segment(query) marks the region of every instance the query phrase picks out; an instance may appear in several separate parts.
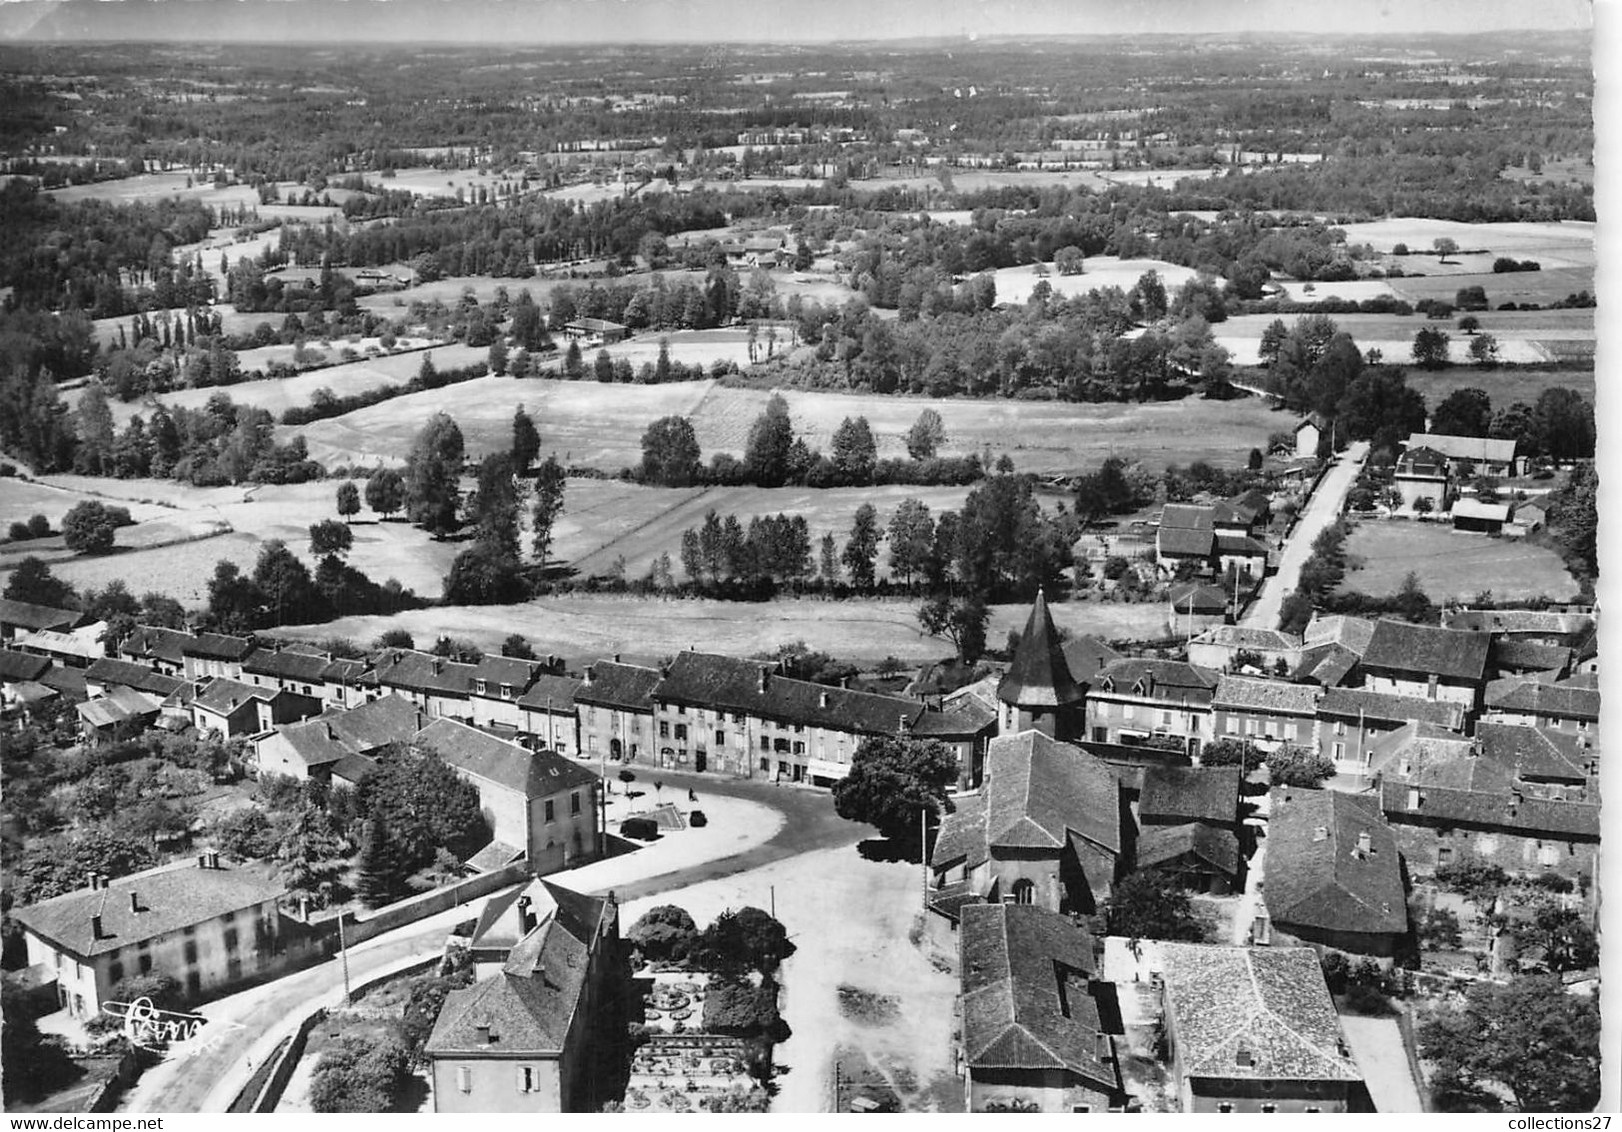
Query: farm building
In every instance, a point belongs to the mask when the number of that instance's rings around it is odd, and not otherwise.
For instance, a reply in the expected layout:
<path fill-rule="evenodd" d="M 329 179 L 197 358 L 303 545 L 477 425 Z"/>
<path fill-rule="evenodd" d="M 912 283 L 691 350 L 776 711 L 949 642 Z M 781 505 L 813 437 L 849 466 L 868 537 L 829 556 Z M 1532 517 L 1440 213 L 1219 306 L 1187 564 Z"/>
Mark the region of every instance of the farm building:
<path fill-rule="evenodd" d="M 1405 446 L 1408 450 L 1429 449 L 1445 459 L 1448 470 L 1455 475 L 1472 474 L 1500 477 L 1515 475 L 1518 469 L 1516 457 L 1517 440 L 1512 439 L 1500 439 L 1429 433 L 1414 433 L 1408 437 Z"/>
<path fill-rule="evenodd" d="M 1299 422 L 1294 428 L 1294 454 L 1297 459 L 1309 460 L 1317 458 L 1324 441 L 1331 429 L 1331 422 L 1320 413 L 1314 412 Z"/>
<path fill-rule="evenodd" d="M 1420 500 L 1428 500 L 1431 512 L 1445 511 L 1449 502 L 1450 474 L 1448 461 L 1437 451 L 1428 447 L 1411 447 L 1402 454 L 1396 465 L 1393 476 L 1393 487 L 1400 497 L 1399 509 L 1410 512 L 1425 510 Z"/>
<path fill-rule="evenodd" d="M 622 324 L 608 320 L 596 318 L 578 318 L 567 323 L 564 328 L 564 336 L 572 341 L 578 341 L 585 345 L 600 345 L 613 343 L 625 340 L 630 334 L 629 328 Z"/>
<path fill-rule="evenodd" d="M 65 610 L 9 599 L 0 599 L 0 641 L 11 641 L 19 635 L 44 630 L 68 631 L 84 623 L 84 615 L 76 611 Z"/>
<path fill-rule="evenodd" d="M 1452 701 L 1472 711 L 1478 705 L 1485 682 L 1490 640 L 1487 633 L 1439 628 L 1389 619 L 1379 619 L 1360 660 L 1367 689 L 1374 692 Z"/>
<path fill-rule="evenodd" d="M 1506 503 L 1485 503 L 1473 498 L 1460 498 L 1455 501 L 1451 510 L 1454 530 L 1492 534 L 1501 534 L 1510 517 L 1510 505 Z"/>

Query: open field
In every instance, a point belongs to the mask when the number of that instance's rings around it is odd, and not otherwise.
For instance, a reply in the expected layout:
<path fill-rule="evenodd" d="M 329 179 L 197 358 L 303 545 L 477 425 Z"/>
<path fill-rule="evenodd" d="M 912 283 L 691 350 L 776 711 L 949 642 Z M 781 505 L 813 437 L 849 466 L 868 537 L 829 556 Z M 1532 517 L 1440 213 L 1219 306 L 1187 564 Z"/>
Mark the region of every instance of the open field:
<path fill-rule="evenodd" d="M 1399 217 L 1341 226 L 1350 245 L 1369 243 L 1378 252 L 1389 253 L 1396 243 L 1405 243 L 1413 253 L 1430 252 L 1437 237 L 1454 238 L 1460 249 L 1468 251 L 1489 250 L 1494 254 L 1536 259 L 1546 267 L 1591 266 L 1595 261 L 1595 223 L 1583 221 L 1470 223 L 1433 219 Z"/>
<path fill-rule="evenodd" d="M 1289 300 L 1293 302 L 1313 302 L 1332 298 L 1360 302 L 1394 295 L 1393 283 L 1376 279 L 1361 279 L 1345 281 L 1323 282 L 1284 282 L 1280 284 Z"/>
<path fill-rule="evenodd" d="M 951 169 L 953 188 L 960 192 L 974 192 L 1003 187 L 1039 187 L 1058 186 L 1099 191 L 1109 187 L 1109 182 L 1096 171 L 1084 169 L 1053 170 L 969 170 Z M 851 187 L 858 191 L 875 191 L 892 188 L 920 191 L 941 188 L 937 174 L 907 175 L 892 167 L 895 174 L 852 182 Z"/>
<path fill-rule="evenodd" d="M 576 479 L 568 483 L 564 513 L 555 528 L 556 554 L 565 559 L 582 575 L 606 573 L 617 557 L 625 556 L 627 577 L 644 576 L 659 553 L 670 553 L 678 579 L 683 577 L 679 557 L 681 532 L 700 525 L 711 508 L 721 517 L 735 513 L 746 528 L 751 517 L 780 514 L 804 516 L 810 528 L 813 561 L 822 535 L 832 532 L 843 546 L 860 505 L 870 503 L 876 508 L 881 527 L 886 527 L 902 499 L 919 498 L 935 513 L 959 509 L 968 488 L 896 486 L 834 489 L 731 487 L 680 489 L 649 488 L 623 482 Z M 879 574 L 888 574 L 888 555 L 881 545 Z"/>
<path fill-rule="evenodd" d="M 1046 275 L 1039 275 L 1035 264 L 995 270 L 996 299 L 999 304 L 1022 304 L 1027 301 L 1037 281 L 1045 279 L 1056 295 L 1070 297 L 1113 285 L 1129 293 L 1143 274 L 1152 270 L 1158 272 L 1169 294 L 1197 274 L 1193 269 L 1154 259 L 1123 259 L 1113 256 L 1096 256 L 1085 259 L 1083 274 L 1062 276 L 1049 265 L 1042 265 Z"/>
<path fill-rule="evenodd" d="M 324 387 L 341 398 L 386 384 L 404 384 L 419 372 L 425 352 L 384 355 L 303 373 L 293 377 L 244 382 L 232 386 L 185 389 L 159 395 L 156 399 L 167 405 L 200 408 L 216 393 L 225 392 L 235 403 L 263 408 L 278 417 L 287 408 L 309 404 L 314 393 Z M 435 366 L 441 370 L 469 365 L 486 360 L 489 351 L 453 343 L 437 345 L 430 351 Z M 151 406 L 146 401 L 126 403 L 111 401 L 112 414 L 120 426 L 132 415 L 150 413 Z M 334 355 L 348 344 L 340 340 L 332 345 Z M 286 351 L 290 357 L 292 346 L 265 348 Z"/>
<path fill-rule="evenodd" d="M 117 531 L 118 550 L 111 555 L 87 558 L 70 554 L 56 538 L 0 546 L 0 573 L 9 572 L 24 555 L 35 554 L 47 560 L 54 573 L 80 587 L 122 579 L 133 593 L 164 592 L 189 605 L 203 604 L 215 561 L 226 557 L 251 572 L 263 542 L 279 537 L 313 569 L 316 561 L 308 554 L 308 525 L 325 518 L 336 518 L 334 500 L 337 482 L 329 480 L 299 485 L 198 488 L 169 481 L 104 479 L 74 476 L 54 476 L 43 482 L 0 481 L 0 515 L 6 523 L 40 511 L 58 528 L 63 514 L 76 503 L 91 497 L 128 506 L 137 524 Z M 436 541 L 402 521 L 378 522 L 371 512 L 363 509 L 364 520 L 353 523 L 354 547 L 348 562 L 379 583 L 392 576 L 424 596 L 438 596 L 443 576 L 462 544 Z"/>
<path fill-rule="evenodd" d="M 1557 361 L 1562 347 L 1586 351 L 1595 338 L 1593 309 L 1532 311 L 1484 311 L 1476 314 L 1481 330 L 1492 333 L 1498 341 L 1500 361 L 1509 364 L 1537 365 Z M 1372 314 L 1330 314 L 1338 328 L 1350 334 L 1362 350 L 1380 349 L 1388 363 L 1405 364 L 1410 360 L 1413 340 L 1419 330 L 1428 326 L 1449 333 L 1453 361 L 1466 362 L 1469 336 L 1457 330 L 1457 319 L 1429 320 L 1422 315 Z M 1212 327 L 1216 341 L 1228 349 L 1237 365 L 1256 365 L 1261 335 L 1276 317 L 1291 327 L 1299 316 L 1258 314 L 1233 317 Z M 1455 285 L 1449 283 L 1446 297 L 1451 300 Z"/>
<path fill-rule="evenodd" d="M 421 643 L 447 634 L 470 640 L 491 652 L 512 632 L 524 634 L 538 653 L 552 653 L 582 663 L 619 653 L 628 661 L 651 664 L 689 647 L 741 657 L 769 651 L 794 640 L 859 663 L 874 664 L 891 654 L 911 664 L 950 657 L 953 649 L 948 641 L 923 635 L 916 622 L 917 600 L 891 599 L 836 601 L 807 598 L 744 604 L 712 601 L 573 594 L 547 597 L 511 606 L 443 607 L 408 611 L 390 616 L 352 617 L 317 625 L 288 627 L 287 634 L 314 640 L 336 635 L 368 643 L 388 628 L 403 627 Z M 1113 604 L 1089 602 L 1050 605 L 1056 624 L 1075 633 L 1091 633 L 1106 639 L 1160 639 L 1177 634 L 1165 603 Z M 1000 645 L 1010 629 L 1022 629 L 1030 612 L 1028 603 L 992 606 L 987 639 Z"/>
<path fill-rule="evenodd" d="M 1410 367 L 1406 372 L 1408 385 L 1424 393 L 1427 405 L 1433 408 L 1441 403 L 1454 390 L 1462 388 L 1479 388 L 1488 394 L 1496 411 L 1519 401 L 1532 406 L 1545 389 L 1556 387 L 1573 389 L 1592 402 L 1596 396 L 1594 369 L 1563 369 L 1517 368 L 1486 370 L 1476 366 L 1455 366 L 1433 372 Z"/>
<path fill-rule="evenodd" d="M 223 334 L 239 335 L 252 333 L 261 323 L 279 324 L 283 316 L 264 312 L 254 313 L 239 313 L 231 303 L 218 303 L 209 308 L 210 313 L 220 318 Z M 93 322 L 93 333 L 96 341 L 105 347 L 118 345 L 120 329 L 129 337 L 132 316 L 126 316 L 98 319 Z M 161 327 L 162 317 L 166 313 L 172 318 L 184 319 L 184 308 L 175 308 L 168 311 L 149 311 L 147 315 Z"/>
<path fill-rule="evenodd" d="M 1348 570 L 1342 589 L 1381 596 L 1397 592 L 1409 571 L 1416 572 L 1421 586 L 1434 602 L 1467 599 L 1489 589 L 1497 600 L 1543 597 L 1566 601 L 1576 596 L 1578 587 L 1555 552 L 1527 541 L 1452 531 L 1450 524 L 1376 520 L 1358 523 L 1346 543 Z"/>
<path fill-rule="evenodd" d="M 1115 452 L 1141 459 L 1152 468 L 1200 459 L 1225 467 L 1236 466 L 1271 433 L 1290 424 L 1257 400 L 1085 404 L 850 395 L 785 390 L 796 430 L 813 448 L 830 451 L 833 434 L 846 417 L 867 416 L 875 434 L 881 459 L 905 454 L 904 435 L 926 406 L 941 413 L 948 437 L 942 454 L 1008 453 L 1022 472 L 1073 472 Z M 651 386 L 490 377 L 452 387 L 410 395 L 302 428 L 313 458 L 326 462 L 369 464 L 402 460 L 422 422 L 435 411 L 449 411 L 458 421 L 473 457 L 507 445 L 512 412 L 519 403 L 528 405 L 542 433 L 543 449 L 570 464 L 614 470 L 640 463 L 640 437 L 650 422 L 673 413 L 691 419 L 706 462 L 715 452 L 744 453 L 749 429 L 770 396 L 767 391 L 721 387 L 710 381 Z"/>
<path fill-rule="evenodd" d="M 1591 266 L 1551 267 L 1547 265 L 1538 272 L 1491 273 L 1489 264 L 1486 274 L 1463 276 L 1407 276 L 1389 281 L 1390 289 L 1401 298 L 1414 304 L 1426 298 L 1452 302 L 1458 289 L 1478 285 L 1483 287 L 1492 309 L 1508 302 L 1548 305 L 1585 290 L 1593 295 L 1595 288 L 1595 269 Z M 1526 312 L 1556 314 L 1578 312 Z"/>
<path fill-rule="evenodd" d="M 516 185 L 519 178 L 492 173 L 487 169 L 442 169 L 431 167 L 397 169 L 393 177 L 369 175 L 368 180 L 372 185 L 397 191 L 407 191 L 420 196 L 439 196 L 454 197 L 459 186 L 468 198 L 472 200 L 472 191 L 482 186 L 493 192 L 498 184 L 509 179 Z"/>

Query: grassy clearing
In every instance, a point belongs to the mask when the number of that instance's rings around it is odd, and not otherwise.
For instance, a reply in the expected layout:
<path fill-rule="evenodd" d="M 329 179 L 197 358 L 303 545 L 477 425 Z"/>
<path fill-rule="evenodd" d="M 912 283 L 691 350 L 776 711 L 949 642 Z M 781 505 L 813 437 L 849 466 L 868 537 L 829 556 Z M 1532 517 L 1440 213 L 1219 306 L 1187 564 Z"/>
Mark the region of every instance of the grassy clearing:
<path fill-rule="evenodd" d="M 288 633 L 314 640 L 335 635 L 369 643 L 387 628 L 404 627 L 421 643 L 448 634 L 470 640 L 493 652 L 510 633 L 524 634 L 539 653 L 553 653 L 584 664 L 619 652 L 628 662 L 653 663 L 689 647 L 741 657 L 771 650 L 784 643 L 803 640 L 812 648 L 870 665 L 892 655 L 914 664 L 951 656 L 951 643 L 924 635 L 915 621 L 918 601 L 899 599 L 852 600 L 783 599 L 757 604 L 576 594 L 544 598 L 512 606 L 446 607 L 409 611 L 389 617 L 352 617 L 318 625 L 290 627 Z M 1175 635 L 1165 603 L 1134 605 L 1083 603 L 1051 605 L 1056 623 L 1074 633 L 1091 633 L 1107 639 L 1150 640 Z M 1011 629 L 1022 628 L 1029 614 L 1029 603 L 993 606 L 987 639 L 1000 646 Z"/>
<path fill-rule="evenodd" d="M 1507 302 L 1548 305 L 1585 290 L 1593 295 L 1595 287 L 1595 269 L 1591 266 L 1551 267 L 1546 265 L 1542 271 L 1532 272 L 1487 273 L 1464 278 L 1457 276 L 1406 277 L 1392 280 L 1389 284 L 1401 298 L 1413 303 L 1429 298 L 1452 302 L 1459 288 L 1476 285 L 1482 285 L 1493 308 Z M 1529 314 L 1587 315 L 1591 325 L 1593 311 L 1525 312 Z"/>
<path fill-rule="evenodd" d="M 1407 372 L 1408 384 L 1424 393 L 1428 405 L 1434 408 L 1454 390 L 1462 388 L 1478 388 L 1488 393 L 1495 409 L 1504 408 L 1518 401 L 1532 405 L 1546 388 L 1569 387 L 1592 401 L 1595 395 L 1595 375 L 1592 369 L 1559 369 L 1517 368 L 1486 370 L 1476 367 L 1455 366 L 1441 371 L 1427 371 L 1410 368 Z"/>
<path fill-rule="evenodd" d="M 1478 224 L 1432 219 L 1399 217 L 1342 226 L 1349 245 L 1369 244 L 1377 251 L 1388 254 L 1397 243 L 1405 243 L 1412 252 L 1429 252 L 1438 237 L 1453 238 L 1462 250 L 1490 249 L 1494 254 L 1538 259 L 1546 266 L 1565 266 L 1555 260 L 1569 261 L 1570 265 L 1592 265 L 1595 260 L 1594 242 L 1595 226 L 1593 222 L 1574 221 L 1554 222 L 1499 222 Z"/>
<path fill-rule="evenodd" d="M 1154 259 L 1121 259 L 1115 256 L 1099 256 L 1086 259 L 1082 275 L 1062 276 L 1044 264 L 1045 275 L 1038 275 L 1036 264 L 999 269 L 994 273 L 997 302 L 1008 304 L 1022 304 L 1027 301 L 1037 281 L 1045 278 L 1055 294 L 1067 297 L 1084 294 L 1099 288 L 1116 286 L 1129 293 L 1143 274 L 1151 270 L 1159 274 L 1169 293 L 1197 274 L 1194 269 Z"/>
<path fill-rule="evenodd" d="M 1396 592 L 1410 570 L 1417 574 L 1422 587 L 1433 601 L 1470 598 L 1484 590 L 1491 590 L 1496 599 L 1527 599 L 1542 596 L 1564 601 L 1576 596 L 1579 588 L 1554 551 L 1530 542 L 1471 533 L 1454 533 L 1448 524 L 1398 521 L 1370 521 L 1357 524 L 1346 544 L 1349 567 L 1343 589 L 1381 596 Z"/>
<path fill-rule="evenodd" d="M 1591 309 L 1514 312 L 1490 310 L 1476 314 L 1482 329 L 1498 338 L 1500 360 L 1507 364 L 1534 365 L 1552 363 L 1562 343 L 1588 343 L 1594 340 L 1594 313 Z M 1452 357 L 1461 364 L 1467 358 L 1468 336 L 1457 330 L 1457 319 L 1431 321 L 1421 315 L 1371 314 L 1337 314 L 1329 316 L 1340 329 L 1350 334 L 1362 350 L 1379 349 L 1390 364 L 1408 363 L 1415 334 L 1427 326 L 1443 330 L 1452 337 Z M 1236 315 L 1214 327 L 1216 340 L 1231 351 L 1235 364 L 1257 365 L 1260 338 L 1266 327 L 1277 317 L 1290 327 L 1300 315 Z M 1448 281 L 1443 296 L 1450 302 L 1458 286 Z M 1507 279 L 1513 276 L 1490 276 L 1494 279 Z M 1408 282 L 1400 279 L 1393 286 Z"/>
<path fill-rule="evenodd" d="M 1146 404 L 1037 402 L 899 397 L 786 390 L 796 432 L 815 448 L 830 451 L 833 434 L 846 417 L 866 416 L 875 432 L 881 458 L 905 454 L 905 433 L 926 406 L 940 412 L 948 435 L 943 454 L 1010 454 L 1019 470 L 1039 473 L 1072 472 L 1114 453 L 1133 456 L 1152 468 L 1199 459 L 1234 468 L 1273 431 L 1290 425 L 1254 398 L 1222 402 L 1195 400 Z M 507 445 L 513 408 L 523 402 L 537 418 L 545 450 L 568 463 L 614 470 L 640 462 L 640 438 L 648 423 L 668 414 L 691 418 L 706 462 L 716 452 L 744 453 L 749 428 L 771 395 L 764 390 L 721 387 L 710 381 L 650 386 L 491 377 L 460 385 L 411 395 L 303 428 L 312 456 L 322 461 L 367 464 L 401 461 L 428 414 L 444 410 L 456 417 L 474 457 Z M 723 343 L 680 347 L 711 355 Z"/>

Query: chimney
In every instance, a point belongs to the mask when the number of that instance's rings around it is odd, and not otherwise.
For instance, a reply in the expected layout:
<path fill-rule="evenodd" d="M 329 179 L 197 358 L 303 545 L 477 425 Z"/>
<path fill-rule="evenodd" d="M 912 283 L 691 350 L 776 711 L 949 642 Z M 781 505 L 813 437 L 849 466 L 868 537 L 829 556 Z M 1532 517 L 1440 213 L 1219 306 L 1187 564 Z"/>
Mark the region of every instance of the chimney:
<path fill-rule="evenodd" d="M 220 868 L 218 851 L 210 849 L 207 854 L 208 860 L 208 868 L 216 870 Z"/>
<path fill-rule="evenodd" d="M 433 662 L 433 671 L 435 675 L 442 673 L 444 664 L 444 658 L 436 657 Z"/>
<path fill-rule="evenodd" d="M 830 705 L 830 693 L 826 690 L 819 692 L 819 707 L 826 710 Z"/>
<path fill-rule="evenodd" d="M 613 663 L 617 664 L 621 663 L 621 654 L 617 652 L 613 654 Z"/>
<path fill-rule="evenodd" d="M 1313 842 L 1315 843 L 1327 840 L 1328 836 L 1328 831 L 1326 826 L 1318 826 L 1314 828 L 1313 837 Z"/>
<path fill-rule="evenodd" d="M 521 935 L 527 935 L 534 930 L 538 922 L 537 917 L 533 911 L 531 898 L 526 895 L 520 897 L 517 903 Z"/>
<path fill-rule="evenodd" d="M 849 690 L 851 677 L 848 673 L 840 678 L 840 685 L 841 689 Z"/>
<path fill-rule="evenodd" d="M 1367 830 L 1359 831 L 1357 843 L 1357 850 L 1360 857 L 1367 855 L 1372 851 L 1372 846 L 1370 833 Z"/>
<path fill-rule="evenodd" d="M 909 715 L 904 712 L 899 714 L 898 730 L 900 734 L 905 735 L 910 734 L 912 729 Z"/>
<path fill-rule="evenodd" d="M 88 876 L 89 888 L 93 891 L 99 890 L 100 886 L 98 873 L 92 871 Z"/>
<path fill-rule="evenodd" d="M 336 741 L 338 738 L 334 729 L 329 721 L 325 726 L 327 739 L 330 741 Z"/>
<path fill-rule="evenodd" d="M 103 936 L 103 924 L 101 915 L 94 913 L 91 917 L 92 940 L 100 940 Z"/>
<path fill-rule="evenodd" d="M 584 671 L 584 677 L 583 681 L 584 685 L 589 686 L 593 684 L 595 673 L 595 665 L 586 665 Z"/>
<path fill-rule="evenodd" d="M 207 853 L 200 853 L 197 859 L 199 869 L 206 869 L 209 867 L 208 862 L 208 857 Z"/>
<path fill-rule="evenodd" d="M 486 1021 L 474 1025 L 478 1034 L 480 1043 L 485 1045 L 494 1044 L 494 1038 L 492 1034 L 492 1028 L 490 1022 Z"/>
<path fill-rule="evenodd" d="M 129 893 L 130 909 L 131 913 L 139 913 L 143 910 L 140 905 L 138 894 L 135 890 Z"/>
<path fill-rule="evenodd" d="M 758 682 L 758 691 L 762 693 L 766 692 L 769 684 L 770 671 L 768 667 L 763 666 L 759 669 Z"/>

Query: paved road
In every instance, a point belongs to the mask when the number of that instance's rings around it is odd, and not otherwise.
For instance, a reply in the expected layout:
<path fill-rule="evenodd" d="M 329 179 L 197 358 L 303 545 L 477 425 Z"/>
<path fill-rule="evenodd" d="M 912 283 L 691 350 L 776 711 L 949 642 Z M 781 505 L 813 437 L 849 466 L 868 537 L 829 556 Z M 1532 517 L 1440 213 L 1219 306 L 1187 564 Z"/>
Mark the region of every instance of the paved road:
<path fill-rule="evenodd" d="M 1423 1106 L 1418 1088 L 1414 1080 L 1399 1026 L 1395 1019 L 1348 1015 L 1341 1015 L 1341 1026 L 1377 1111 L 1383 1113 L 1423 1113 Z"/>
<path fill-rule="evenodd" d="M 1277 627 L 1283 598 L 1296 588 L 1302 567 L 1310 556 L 1312 543 L 1319 533 L 1333 523 L 1342 511 L 1347 494 L 1360 473 L 1368 454 L 1368 442 L 1360 441 L 1351 445 L 1339 456 L 1338 463 L 1326 474 L 1311 498 L 1284 549 L 1277 572 L 1265 581 L 1260 595 L 1242 620 L 1242 624 L 1250 627 L 1272 629 Z"/>
<path fill-rule="evenodd" d="M 199 1010 L 217 1033 L 230 1023 L 240 1027 L 223 1034 L 210 1049 L 150 1068 L 120 1103 L 120 1111 L 132 1113 L 223 1112 L 281 1038 L 291 1033 L 310 1008 L 342 1001 L 344 980 L 341 962 L 336 958 L 277 980 L 210 1003 Z M 871 834 L 871 829 L 836 817 L 829 794 L 797 787 L 716 778 L 637 767 L 638 784 L 662 783 L 664 796 L 674 799 L 693 789 L 701 809 L 706 793 L 743 798 L 781 811 L 786 820 L 773 838 L 744 852 L 613 888 L 623 902 L 742 872 L 812 850 L 852 844 Z M 350 984 L 358 985 L 441 953 L 447 933 L 486 898 L 481 898 L 385 934 L 348 951 Z"/>

